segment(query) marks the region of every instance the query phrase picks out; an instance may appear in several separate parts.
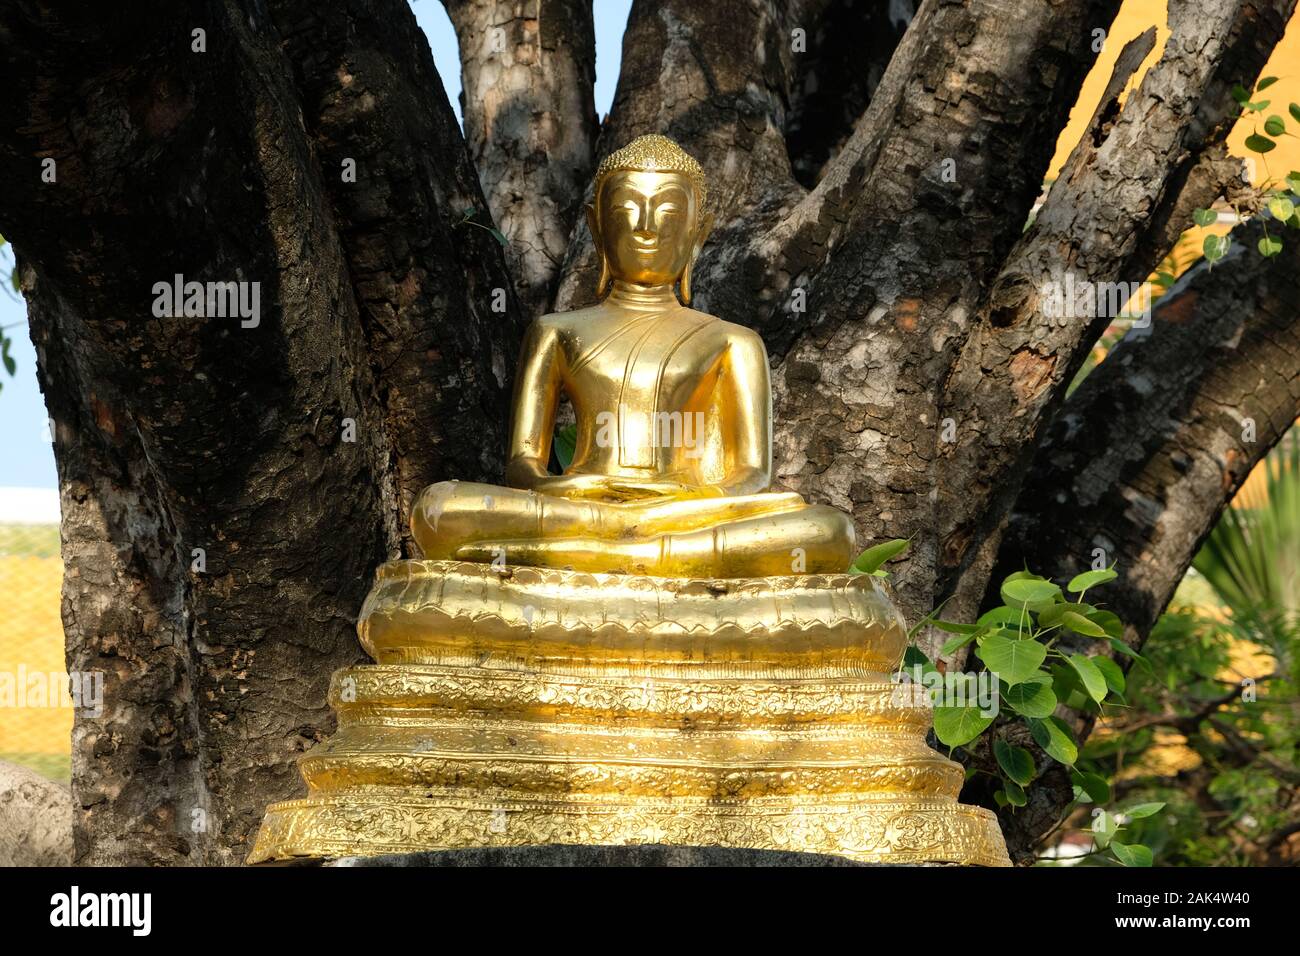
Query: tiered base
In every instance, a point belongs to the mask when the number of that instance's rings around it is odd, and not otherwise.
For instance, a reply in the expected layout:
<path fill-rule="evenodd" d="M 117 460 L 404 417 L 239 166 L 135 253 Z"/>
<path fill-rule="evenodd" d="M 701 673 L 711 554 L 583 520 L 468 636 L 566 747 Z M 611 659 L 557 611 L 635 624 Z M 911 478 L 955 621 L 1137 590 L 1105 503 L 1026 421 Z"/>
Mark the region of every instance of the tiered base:
<path fill-rule="evenodd" d="M 863 576 L 688 582 L 437 562 L 397 562 L 384 568 L 363 614 L 362 641 L 382 664 L 338 671 L 330 693 L 340 731 L 300 760 L 309 797 L 270 806 L 250 860 L 373 855 L 428 850 L 549 844 L 715 846 L 833 854 L 864 862 L 1008 865 L 1005 848 L 993 814 L 956 803 L 963 770 L 925 746 L 929 702 L 883 675 L 901 654 L 904 638 L 898 617 L 873 579 Z"/>
<path fill-rule="evenodd" d="M 857 796 L 834 799 L 794 798 L 721 804 L 695 797 L 673 800 L 609 797 L 598 799 L 571 797 L 521 801 L 504 792 L 484 792 L 471 799 L 458 790 L 404 793 L 347 792 L 279 803 L 269 812 L 250 862 L 301 856 L 327 858 L 475 847 L 546 845 L 643 845 L 714 846 L 833 854 L 860 862 L 903 864 L 947 862 L 969 865 L 1006 866 L 1009 862 L 995 818 L 988 811 L 945 801 L 916 799 L 875 802 Z"/>

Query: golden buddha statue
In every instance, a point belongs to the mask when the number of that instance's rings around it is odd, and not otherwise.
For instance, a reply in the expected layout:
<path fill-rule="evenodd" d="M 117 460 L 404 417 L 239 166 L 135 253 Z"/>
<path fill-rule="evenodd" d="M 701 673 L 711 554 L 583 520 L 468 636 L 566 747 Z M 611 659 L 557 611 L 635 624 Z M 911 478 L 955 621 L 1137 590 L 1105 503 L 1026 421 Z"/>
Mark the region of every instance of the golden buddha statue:
<path fill-rule="evenodd" d="M 698 163 L 665 136 L 644 136 L 606 158 L 597 171 L 588 219 L 601 264 L 600 293 L 613 284 L 604 300 L 590 308 L 540 317 L 527 332 L 516 383 L 506 478 L 513 488 L 447 481 L 427 488 L 414 505 L 412 523 L 415 537 L 427 557 L 512 564 L 688 577 L 741 577 L 843 571 L 853 559 L 854 531 L 848 516 L 830 507 L 809 505 L 794 493 L 771 493 L 771 395 L 765 346 L 754 331 L 688 308 L 691 264 L 711 229 L 704 178 Z M 563 476 L 550 475 L 547 468 L 561 393 L 567 394 L 576 415 L 577 439 L 573 460 Z"/>
<path fill-rule="evenodd" d="M 664 136 L 644 136 L 609 156 L 598 168 L 588 220 L 602 264 L 598 306 L 539 318 L 526 335 L 515 394 L 505 487 L 463 481 L 433 484 L 414 503 L 411 527 L 426 558 L 381 565 L 357 626 L 362 645 L 377 663 L 336 672 L 329 699 L 339 716 L 339 732 L 299 761 L 309 795 L 269 807 L 250 862 L 491 846 L 664 844 L 810 851 L 866 862 L 1008 864 L 994 815 L 956 802 L 964 771 L 926 746 L 929 698 L 889 679 L 907 646 L 904 624 L 877 577 L 849 573 L 854 533 L 847 515 L 771 490 L 771 398 L 765 349 L 754 332 L 691 309 L 691 265 L 710 229 L 704 176 L 696 161 Z M 561 476 L 547 470 L 561 395 L 573 405 L 578 430 L 573 459 Z"/>

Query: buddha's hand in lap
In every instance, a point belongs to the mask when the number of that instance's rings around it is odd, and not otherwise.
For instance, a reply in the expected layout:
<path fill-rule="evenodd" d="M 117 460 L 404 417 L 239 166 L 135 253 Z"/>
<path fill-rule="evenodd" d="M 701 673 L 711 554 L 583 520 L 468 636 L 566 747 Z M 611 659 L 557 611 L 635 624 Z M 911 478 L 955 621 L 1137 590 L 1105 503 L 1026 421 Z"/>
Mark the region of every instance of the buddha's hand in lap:
<path fill-rule="evenodd" d="M 708 486 L 697 486 L 667 479 L 648 479 L 586 474 L 577 474 L 546 478 L 536 483 L 533 488 L 537 493 L 577 500 L 596 500 L 615 503 L 626 502 L 647 502 L 723 496 L 722 490 Z"/>

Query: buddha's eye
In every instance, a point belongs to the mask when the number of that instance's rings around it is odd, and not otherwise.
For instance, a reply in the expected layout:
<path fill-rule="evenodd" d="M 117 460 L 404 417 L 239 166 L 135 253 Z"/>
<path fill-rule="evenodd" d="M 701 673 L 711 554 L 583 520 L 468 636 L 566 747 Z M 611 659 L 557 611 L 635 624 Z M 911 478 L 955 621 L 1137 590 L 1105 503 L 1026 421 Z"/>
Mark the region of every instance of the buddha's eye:
<path fill-rule="evenodd" d="M 674 214 L 678 212 L 679 208 L 676 203 L 663 203 L 657 206 L 657 212 L 661 214 Z"/>

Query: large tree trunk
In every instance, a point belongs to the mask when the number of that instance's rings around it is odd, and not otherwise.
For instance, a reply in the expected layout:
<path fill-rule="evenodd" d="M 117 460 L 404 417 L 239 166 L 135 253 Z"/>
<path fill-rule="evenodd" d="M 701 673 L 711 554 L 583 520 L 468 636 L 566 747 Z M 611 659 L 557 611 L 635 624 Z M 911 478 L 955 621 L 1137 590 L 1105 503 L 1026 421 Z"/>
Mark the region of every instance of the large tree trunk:
<path fill-rule="evenodd" d="M 914 547 L 893 578 L 912 619 L 948 597 L 950 615 L 974 615 L 994 572 L 1026 560 L 1044 573 L 1069 574 L 1099 541 L 1120 564 L 1119 602 L 1139 643 L 1238 481 L 1299 412 L 1294 241 L 1273 261 L 1247 250 L 1165 297 L 1151 335 L 1127 342 L 1069 399 L 1065 390 L 1106 321 L 1046 321 L 1037 298 L 1043 281 L 1067 270 L 1087 281 L 1141 280 L 1187 226 L 1190 210 L 1243 187 L 1223 143 L 1235 113 L 1231 85 L 1252 84 L 1291 15 L 1295 0 L 1176 3 L 1163 56 L 1125 101 L 1119 96 L 1153 39 L 1127 49 L 1085 136 L 1026 231 L 1056 139 L 1120 0 L 929 0 L 870 6 L 846 0 L 635 0 L 612 114 L 599 130 L 592 105 L 594 47 L 590 4 L 578 0 L 445 0 L 460 37 L 467 137 L 461 138 L 424 39 L 402 0 L 209 0 L 196 4 L 71 5 L 15 0 L 0 11 L 7 97 L 0 105 L 0 231 L 15 244 L 56 442 L 63 511 L 68 666 L 106 673 L 104 715 L 77 714 L 74 742 L 77 856 L 83 862 L 238 862 L 267 802 L 296 792 L 292 758 L 333 729 L 323 696 L 330 671 L 360 658 L 352 627 L 376 563 L 412 551 L 406 520 L 418 489 L 441 478 L 498 480 L 517 339 L 529 315 L 591 301 L 596 263 L 579 211 L 596 161 L 642 132 L 673 135 L 705 165 L 718 226 L 696 269 L 697 307 L 761 331 L 773 356 L 779 483 L 850 512 L 863 540 L 910 536 Z M 157 315 L 153 285 L 185 280 L 260 283 L 259 320 Z M 1053 770 L 1031 790 L 1032 811 L 1004 821 L 1021 858 L 1059 815 L 1069 782 Z M 1253 445 L 1233 445 L 1230 423 L 1246 416 L 1258 422 Z M 1225 375 L 1260 368 L 1258 389 Z M 1141 387 L 1166 382 L 1155 412 Z"/>
<path fill-rule="evenodd" d="M 54 425 L 63 511 L 64 613 L 70 670 L 105 672 L 104 716 L 77 715 L 73 750 L 79 862 L 239 862 L 268 800 L 291 796 L 299 786 L 291 759 L 333 730 L 325 695 L 331 671 L 361 658 L 353 626 L 376 563 L 402 552 L 409 498 L 432 479 L 500 474 L 508 370 L 514 359 L 518 312 L 491 313 L 492 288 L 509 288 L 499 246 L 488 232 L 461 223 L 462 209 L 486 210 L 421 34 L 404 2 L 355 3 L 313 13 L 313 5 L 272 4 L 284 41 L 261 8 L 214 2 L 196 10 L 161 4 L 119 9 L 12 3 L 3 16 L 7 82 L 28 92 L 5 100 L 0 168 L 15 187 L 6 197 L 3 230 L 15 239 L 43 386 Z M 260 320 L 155 316 L 153 286 L 178 274 L 187 280 L 260 282 Z M 40 182 L 43 157 L 56 159 L 56 181 Z M 343 179 L 343 158 L 356 159 L 356 182 Z"/>
<path fill-rule="evenodd" d="M 507 253 L 519 296 L 532 316 L 545 312 L 554 293 L 571 231 L 578 219 L 584 191 L 591 175 L 598 124 L 594 106 L 595 42 L 590 0 L 444 0 L 461 45 L 465 134 L 493 216 L 508 241 Z"/>

